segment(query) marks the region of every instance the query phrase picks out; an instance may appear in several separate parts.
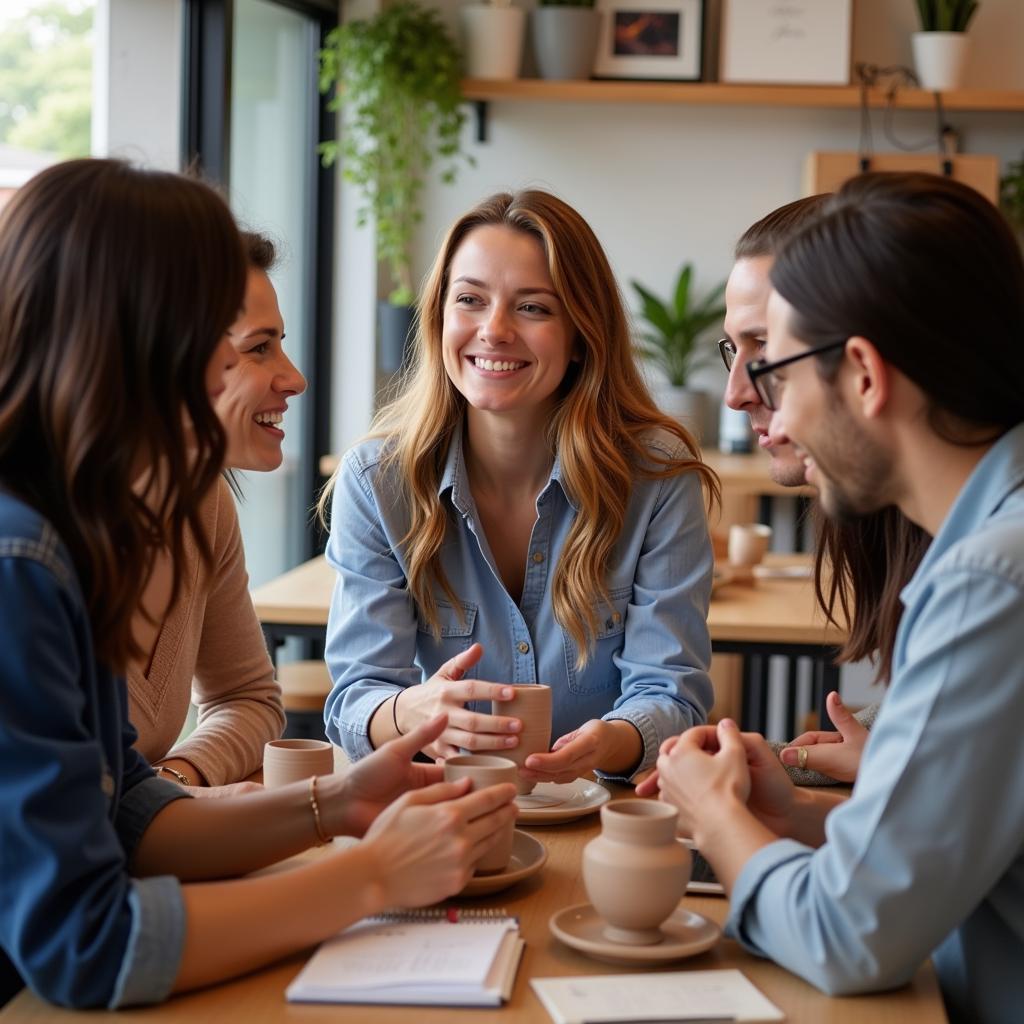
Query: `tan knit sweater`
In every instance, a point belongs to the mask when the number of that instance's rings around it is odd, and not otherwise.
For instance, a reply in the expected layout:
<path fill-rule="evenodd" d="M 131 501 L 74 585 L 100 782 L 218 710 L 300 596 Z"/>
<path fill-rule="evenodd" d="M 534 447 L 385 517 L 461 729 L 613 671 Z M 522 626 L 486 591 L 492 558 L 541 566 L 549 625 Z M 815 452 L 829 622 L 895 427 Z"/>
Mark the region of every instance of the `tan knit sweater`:
<path fill-rule="evenodd" d="M 198 769 L 211 786 L 240 781 L 261 766 L 264 743 L 279 737 L 285 724 L 281 696 L 249 593 L 240 531 L 233 496 L 222 479 L 204 502 L 201 514 L 214 557 L 212 573 L 204 568 L 193 540 L 186 538 L 186 568 L 177 600 L 162 625 L 154 646 L 148 677 L 137 665 L 130 668 L 127 675 L 131 721 L 140 735 L 135 747 L 151 762 L 171 757 L 186 759 Z M 198 726 L 184 742 L 174 745 L 183 727 L 191 699 L 198 707 Z"/>

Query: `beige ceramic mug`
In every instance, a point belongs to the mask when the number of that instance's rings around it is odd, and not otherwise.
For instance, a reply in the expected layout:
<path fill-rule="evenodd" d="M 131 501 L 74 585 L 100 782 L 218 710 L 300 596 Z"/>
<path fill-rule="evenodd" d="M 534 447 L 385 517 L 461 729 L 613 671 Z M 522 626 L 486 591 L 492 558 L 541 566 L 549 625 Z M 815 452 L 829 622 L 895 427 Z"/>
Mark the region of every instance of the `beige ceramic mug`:
<path fill-rule="evenodd" d="M 444 781 L 455 781 L 468 776 L 472 781 L 472 789 L 476 790 L 503 783 L 515 783 L 518 767 L 505 757 L 477 754 L 462 754 L 447 758 L 444 764 Z M 511 858 L 516 821 L 512 817 L 505 826 L 497 843 L 476 865 L 476 874 L 493 874 L 505 870 Z"/>
<path fill-rule="evenodd" d="M 668 804 L 644 799 L 625 799 L 608 803 L 601 808 L 602 833 L 583 849 L 583 879 L 588 896 L 596 911 L 605 920 L 604 936 L 611 941 L 628 945 L 654 945 L 664 938 L 659 926 L 674 910 L 685 892 L 690 876 L 692 860 L 690 851 L 676 841 L 677 809 Z"/>
<path fill-rule="evenodd" d="M 547 753 L 550 748 L 552 721 L 552 692 L 550 686 L 542 684 L 513 685 L 514 696 L 511 701 L 492 701 L 492 714 L 518 718 L 522 724 L 522 731 L 518 734 L 519 744 L 514 748 L 503 750 L 502 756 L 512 761 L 518 766 L 522 766 L 528 756 L 534 753 Z M 515 782 L 518 795 L 528 795 L 534 789 L 535 783 L 517 776 Z"/>
<path fill-rule="evenodd" d="M 752 568 L 761 563 L 768 549 L 772 534 L 772 527 L 759 523 L 735 524 L 730 527 L 728 539 L 728 561 L 738 576 L 752 577 Z"/>
<path fill-rule="evenodd" d="M 306 739 L 279 739 L 267 743 L 264 748 L 263 785 L 269 788 L 276 788 L 307 779 L 314 775 L 319 776 L 331 774 L 334 769 L 333 745 L 325 741 Z"/>

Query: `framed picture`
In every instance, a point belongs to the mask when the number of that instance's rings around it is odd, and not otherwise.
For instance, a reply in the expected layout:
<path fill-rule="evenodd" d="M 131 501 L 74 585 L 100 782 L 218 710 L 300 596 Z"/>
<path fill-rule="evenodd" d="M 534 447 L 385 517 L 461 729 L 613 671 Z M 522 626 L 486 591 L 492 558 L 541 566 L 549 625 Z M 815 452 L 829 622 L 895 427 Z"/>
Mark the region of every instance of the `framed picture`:
<path fill-rule="evenodd" d="M 702 65 L 703 0 L 596 0 L 601 22 L 594 77 L 603 78 L 695 81 L 701 78 Z"/>
<path fill-rule="evenodd" d="M 815 84 L 848 85 L 850 80 L 852 23 L 852 0 L 723 0 L 720 81 L 735 83 Z"/>

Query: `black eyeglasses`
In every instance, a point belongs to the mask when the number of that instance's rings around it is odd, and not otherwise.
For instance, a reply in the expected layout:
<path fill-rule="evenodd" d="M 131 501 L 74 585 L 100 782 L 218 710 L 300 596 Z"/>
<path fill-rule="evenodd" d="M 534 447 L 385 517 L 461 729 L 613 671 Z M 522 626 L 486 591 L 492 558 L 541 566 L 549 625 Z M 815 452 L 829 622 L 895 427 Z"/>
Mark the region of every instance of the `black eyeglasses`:
<path fill-rule="evenodd" d="M 735 343 L 730 338 L 723 338 L 716 342 L 727 371 L 731 372 L 732 367 L 737 355 L 737 351 Z"/>
<path fill-rule="evenodd" d="M 761 359 L 749 361 L 746 368 L 751 382 L 764 406 L 774 412 L 778 407 L 782 382 L 776 375 L 776 371 L 783 367 L 790 365 L 808 357 L 835 350 L 845 346 L 848 339 L 844 338 L 839 341 L 808 349 L 796 355 L 772 362 Z M 723 345 L 719 342 L 720 350 Z"/>

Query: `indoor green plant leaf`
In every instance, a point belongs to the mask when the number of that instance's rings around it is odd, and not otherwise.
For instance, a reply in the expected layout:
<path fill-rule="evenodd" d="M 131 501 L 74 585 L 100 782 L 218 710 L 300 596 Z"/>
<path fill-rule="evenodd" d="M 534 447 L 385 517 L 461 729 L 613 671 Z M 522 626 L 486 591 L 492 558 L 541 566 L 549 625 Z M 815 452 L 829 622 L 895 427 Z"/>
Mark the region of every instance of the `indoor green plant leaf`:
<path fill-rule="evenodd" d="M 694 372 L 714 358 L 713 348 L 703 344 L 705 333 L 722 320 L 725 310 L 722 300 L 724 282 L 717 285 L 699 300 L 694 299 L 692 287 L 693 266 L 685 263 L 678 274 L 670 303 L 663 300 L 635 281 L 630 282 L 641 301 L 640 317 L 648 326 L 635 347 L 639 357 L 658 365 L 673 386 L 685 387 Z"/>
<path fill-rule="evenodd" d="M 371 214 L 375 223 L 378 259 L 388 265 L 395 289 L 388 298 L 395 304 L 409 304 L 415 299 L 409 251 L 415 227 L 422 217 L 419 205 L 426 172 L 436 157 L 441 159 L 441 180 L 452 181 L 461 155 L 461 132 L 465 117 L 461 93 L 461 52 L 435 9 L 421 6 L 413 0 L 400 0 L 370 19 L 348 21 L 329 34 L 320 56 L 319 82 L 322 93 L 335 92 L 328 104 L 331 111 L 345 108 L 346 118 L 341 140 L 323 143 L 320 149 L 325 166 L 341 157 L 343 176 L 360 190 L 363 202 L 357 213 L 357 223 L 366 224 Z"/>
<path fill-rule="evenodd" d="M 917 7 L 922 31 L 965 32 L 979 5 L 977 0 L 917 0 Z"/>

